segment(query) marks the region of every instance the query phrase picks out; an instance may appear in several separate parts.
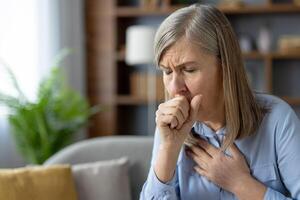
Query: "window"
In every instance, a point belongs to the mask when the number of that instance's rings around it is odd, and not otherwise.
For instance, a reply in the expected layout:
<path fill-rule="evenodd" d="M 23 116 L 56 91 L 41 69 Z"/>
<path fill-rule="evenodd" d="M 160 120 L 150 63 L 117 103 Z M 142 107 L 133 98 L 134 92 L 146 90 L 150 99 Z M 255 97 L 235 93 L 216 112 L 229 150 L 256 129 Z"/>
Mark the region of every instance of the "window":
<path fill-rule="evenodd" d="M 8 0 L 0 0 L 0 59 L 8 64 L 11 68 L 16 76 L 22 90 L 29 99 L 34 99 L 38 81 L 39 48 L 38 43 L 39 38 L 38 31 L 38 13 L 37 4 L 38 0 L 28 0 L 24 1 L 14 0 L 6 1 Z M 0 90 L 13 95 L 13 88 L 11 82 L 4 69 L 1 65 L 0 72 Z"/>

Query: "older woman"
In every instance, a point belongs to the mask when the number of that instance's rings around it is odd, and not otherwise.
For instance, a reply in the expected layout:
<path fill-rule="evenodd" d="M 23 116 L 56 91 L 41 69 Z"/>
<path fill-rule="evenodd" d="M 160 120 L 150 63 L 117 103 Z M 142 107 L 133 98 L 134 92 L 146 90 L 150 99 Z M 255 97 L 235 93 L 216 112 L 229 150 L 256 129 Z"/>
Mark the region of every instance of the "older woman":
<path fill-rule="evenodd" d="M 253 200 L 266 199 L 270 200 L 283 199 L 300 199 L 300 124 L 298 118 L 290 107 L 283 101 L 273 96 L 260 94 L 253 94 L 247 82 L 240 49 L 232 28 L 224 15 L 214 7 L 202 5 L 194 5 L 177 10 L 162 23 L 157 32 L 155 40 L 155 47 L 156 63 L 163 72 L 163 79 L 167 94 L 167 100 L 160 105 L 156 113 L 156 120 L 157 128 L 150 171 L 141 193 L 141 199 L 182 199 L 186 200 L 201 199 L 205 200 L 224 199 L 249 199 Z"/>

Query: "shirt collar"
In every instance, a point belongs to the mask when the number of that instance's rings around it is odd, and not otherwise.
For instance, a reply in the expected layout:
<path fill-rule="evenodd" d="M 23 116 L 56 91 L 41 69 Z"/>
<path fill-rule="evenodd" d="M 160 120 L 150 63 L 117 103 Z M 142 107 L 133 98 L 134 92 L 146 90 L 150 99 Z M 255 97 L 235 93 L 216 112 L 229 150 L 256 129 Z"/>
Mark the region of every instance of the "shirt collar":
<path fill-rule="evenodd" d="M 226 132 L 226 128 L 225 126 L 220 129 L 217 131 L 216 132 L 214 131 L 209 127 L 205 124 L 201 122 L 197 122 L 193 125 L 193 129 L 194 133 L 199 134 L 197 135 L 203 136 L 208 138 L 212 138 L 216 136 L 216 134 L 219 136 L 225 136 Z"/>

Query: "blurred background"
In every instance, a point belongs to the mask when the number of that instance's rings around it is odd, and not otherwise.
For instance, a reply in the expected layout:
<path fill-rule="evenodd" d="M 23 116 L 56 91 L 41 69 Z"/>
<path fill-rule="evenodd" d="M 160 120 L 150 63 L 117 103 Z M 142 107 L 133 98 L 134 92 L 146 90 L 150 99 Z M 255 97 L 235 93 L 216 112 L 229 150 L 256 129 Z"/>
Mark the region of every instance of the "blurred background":
<path fill-rule="evenodd" d="M 67 83 L 76 91 L 88 100 L 91 106 L 100 105 L 102 109 L 90 118 L 86 127 L 77 130 L 73 141 L 94 137 L 109 135 L 153 135 L 155 127 L 155 112 L 157 105 L 164 100 L 164 90 L 162 82 L 162 75 L 153 66 L 152 44 L 155 31 L 163 19 L 178 8 L 197 2 L 216 5 L 226 15 L 233 26 L 243 52 L 247 74 L 253 90 L 277 95 L 287 101 L 293 108 L 299 117 L 300 113 L 300 4 L 299 0 L 202 0 L 198 1 L 184 0 L 112 0 L 108 1 L 100 0 L 0 0 L 0 53 L 1 63 L 5 62 L 14 73 L 24 94 L 32 101 L 36 101 L 39 82 L 50 72 L 55 56 L 64 48 L 72 48 L 72 53 L 63 60 L 62 65 L 65 70 Z M 15 167 L 27 164 L 17 152 L 8 121 L 9 110 L 3 105 L 0 109 L 0 167 Z M 13 90 L 9 84 L 4 71 L 0 71 L 0 91 L 9 93 Z"/>

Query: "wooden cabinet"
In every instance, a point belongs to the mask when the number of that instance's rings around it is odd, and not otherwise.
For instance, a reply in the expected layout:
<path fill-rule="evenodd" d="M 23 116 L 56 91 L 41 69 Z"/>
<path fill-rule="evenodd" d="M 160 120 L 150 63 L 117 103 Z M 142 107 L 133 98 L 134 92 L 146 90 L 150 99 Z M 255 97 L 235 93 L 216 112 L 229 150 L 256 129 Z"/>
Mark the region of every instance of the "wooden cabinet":
<path fill-rule="evenodd" d="M 118 0 L 113 1 L 95 0 L 86 0 L 86 28 L 87 86 L 88 96 L 92 104 L 99 104 L 103 106 L 104 110 L 94 117 L 90 125 L 89 133 L 90 137 L 116 134 L 152 134 L 154 127 L 149 131 L 149 122 L 154 120 L 154 112 L 148 109 L 149 105 L 156 106 L 162 99 L 156 99 L 148 100 L 132 94 L 135 94 L 130 86 L 133 80 L 138 80 L 132 76 L 138 72 L 145 73 L 145 67 L 139 67 L 129 66 L 124 62 L 125 42 L 125 34 L 126 28 L 132 25 L 143 24 L 159 25 L 162 20 L 168 15 L 177 9 L 182 7 L 182 5 L 173 4 L 172 1 L 164 1 L 164 6 L 150 7 L 143 7 L 139 6 L 137 1 L 132 1 Z M 257 40 L 257 29 L 261 21 L 267 20 L 268 24 L 275 24 L 276 28 L 270 32 L 278 35 L 272 41 L 273 46 L 269 52 L 265 53 L 261 53 L 255 50 L 244 54 L 246 66 L 248 62 L 257 64 L 251 64 L 253 71 L 256 71 L 256 76 L 251 78 L 253 84 L 260 82 L 259 88 L 254 88 L 264 92 L 272 93 L 276 95 L 280 96 L 293 106 L 298 108 L 300 104 L 300 62 L 300 52 L 279 52 L 275 44 L 279 37 L 284 31 L 280 29 L 277 19 L 285 18 L 287 23 L 283 26 L 287 29 L 287 34 L 296 34 L 300 35 L 300 6 L 294 5 L 292 1 L 285 3 L 279 0 L 273 2 L 270 0 L 265 3 L 249 5 L 246 4 L 240 7 L 228 6 L 222 6 L 218 7 L 227 15 L 235 30 L 242 30 L 247 33 L 252 31 L 252 39 Z M 293 74 L 293 81 L 285 86 L 286 81 L 289 77 L 282 78 L 281 75 L 289 76 L 289 74 Z M 299 90 L 290 92 L 293 87 Z M 251 31 L 247 23 L 252 24 Z M 285 69 L 287 73 L 283 72 Z"/>

